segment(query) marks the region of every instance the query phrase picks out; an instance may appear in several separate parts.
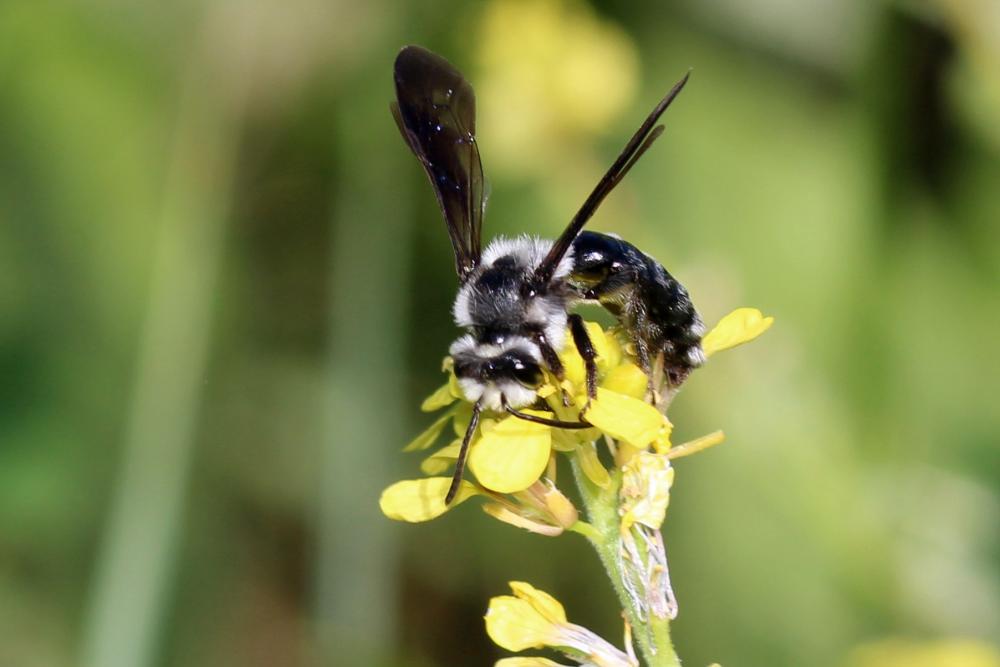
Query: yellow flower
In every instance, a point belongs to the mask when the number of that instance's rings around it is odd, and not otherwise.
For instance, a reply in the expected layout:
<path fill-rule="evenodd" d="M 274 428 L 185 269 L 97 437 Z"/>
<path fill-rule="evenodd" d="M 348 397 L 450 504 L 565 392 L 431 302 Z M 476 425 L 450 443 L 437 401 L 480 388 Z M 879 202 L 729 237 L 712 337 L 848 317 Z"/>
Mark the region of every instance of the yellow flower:
<path fill-rule="evenodd" d="M 485 618 L 487 633 L 494 642 L 505 649 L 517 652 L 532 648 L 551 648 L 562 651 L 579 662 L 584 655 L 582 664 L 597 667 L 637 667 L 631 657 L 584 627 L 568 622 L 564 609 L 560 603 L 550 595 L 524 582 L 509 582 L 514 596 L 499 596 L 492 598 Z M 522 658 L 520 662 L 497 662 L 501 666 L 553 665 L 558 663 L 546 662 L 539 658 Z"/>
<path fill-rule="evenodd" d="M 600 432 L 597 428 L 569 432 L 503 414 L 499 419 L 484 418 L 470 445 L 468 467 L 483 493 L 515 494 L 526 490 L 540 480 L 548 465 L 554 448 L 571 452 L 581 448 L 587 474 L 597 484 L 605 486 L 609 478 L 598 457 L 592 442 Z M 586 323 L 597 354 L 597 364 L 602 382 L 597 399 L 592 402 L 586 415 L 607 434 L 643 448 L 663 431 L 665 420 L 661 414 L 638 398 L 645 392 L 645 376 L 635 364 L 625 359 L 622 347 L 616 337 L 607 335 L 597 324 Z M 432 447 L 441 437 L 450 421 L 459 437 L 463 435 L 470 413 L 469 404 L 463 401 L 454 406 L 458 391 L 451 365 L 446 362 L 444 366 L 450 379 L 423 402 L 424 410 L 449 409 L 407 445 L 403 451 L 420 451 Z M 574 346 L 569 345 L 561 356 L 567 371 L 566 387 L 578 406 L 586 404 L 584 363 Z M 525 410 L 528 414 L 574 421 L 580 419 L 580 408 L 563 406 L 561 392 L 551 381 L 538 390 L 552 411 Z M 453 440 L 424 459 L 420 467 L 425 474 L 437 475 L 446 471 L 456 460 L 460 446 L 460 440 Z M 493 506 L 489 511 L 495 517 L 532 529 L 519 508 Z M 392 518 L 408 516 L 410 520 L 427 520 L 439 514 L 427 511 L 426 505 L 418 511 L 406 513 L 397 510 Z M 614 389 L 605 388 L 605 378 Z"/>
<path fill-rule="evenodd" d="M 543 534 L 558 534 L 571 525 L 532 501 L 532 489 L 541 482 L 556 452 L 565 452 L 575 457 L 588 480 L 605 489 L 612 481 L 600 458 L 596 444 L 602 434 L 614 440 L 615 465 L 626 465 L 638 453 L 651 449 L 672 459 L 721 441 L 721 433 L 671 449 L 672 424 L 661 411 L 646 402 L 647 378 L 629 351 L 626 334 L 617 327 L 606 331 L 593 322 L 585 324 L 597 355 L 598 387 L 596 398 L 587 400 L 585 363 L 572 343 L 559 354 L 567 377 L 559 386 L 552 376 L 538 389 L 539 400 L 548 410 L 525 410 L 528 414 L 567 421 L 587 420 L 594 428 L 567 430 L 529 422 L 510 415 L 484 415 L 470 443 L 468 466 L 473 482 L 464 481 L 458 502 L 444 505 L 445 476 L 399 482 L 384 491 L 380 505 L 389 518 L 406 521 L 425 521 L 436 517 L 474 495 L 486 495 L 495 501 L 486 511 L 498 519 Z M 422 404 L 424 411 L 445 410 L 442 415 L 407 445 L 403 451 L 424 451 L 439 443 L 451 423 L 453 435 L 445 446 L 425 457 L 420 468 L 427 475 L 441 475 L 454 465 L 472 410 L 459 391 L 450 358 L 442 365 L 449 379 Z M 771 326 L 772 319 L 753 309 L 741 308 L 726 316 L 703 340 L 707 354 L 750 341 Z M 563 405 L 564 392 L 572 398 L 572 406 Z"/>
<path fill-rule="evenodd" d="M 529 648 L 540 648 L 553 644 L 561 638 L 560 629 L 568 623 L 564 609 L 560 603 L 548 594 L 522 582 L 509 582 L 515 596 L 499 596 L 492 598 L 485 618 L 487 631 L 492 640 L 499 645 L 511 651 L 519 651 Z"/>

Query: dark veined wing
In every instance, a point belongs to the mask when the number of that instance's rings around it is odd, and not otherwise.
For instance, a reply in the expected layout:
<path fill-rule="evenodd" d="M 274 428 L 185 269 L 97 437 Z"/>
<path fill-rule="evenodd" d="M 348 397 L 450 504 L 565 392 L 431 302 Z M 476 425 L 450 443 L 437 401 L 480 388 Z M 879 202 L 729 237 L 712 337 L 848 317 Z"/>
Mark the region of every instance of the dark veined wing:
<path fill-rule="evenodd" d="M 535 272 L 535 280 L 543 284 L 548 283 L 560 261 L 568 251 L 577 236 L 605 198 L 625 176 L 643 154 L 662 133 L 664 126 L 653 126 L 683 88 L 689 77 L 690 72 L 674 85 L 664 98 L 659 102 L 633 136 L 610 168 L 601 179 L 567 227 L 554 244 Z"/>
<path fill-rule="evenodd" d="M 475 137 L 475 98 L 473 89 L 458 70 L 441 57 L 421 47 L 407 46 L 396 57 L 394 72 L 397 101 L 390 107 L 405 141 L 424 166 L 433 187 L 446 222 L 456 258 L 456 268 L 462 281 L 479 264 L 481 249 L 481 230 L 484 202 L 484 181 L 481 161 Z"/>

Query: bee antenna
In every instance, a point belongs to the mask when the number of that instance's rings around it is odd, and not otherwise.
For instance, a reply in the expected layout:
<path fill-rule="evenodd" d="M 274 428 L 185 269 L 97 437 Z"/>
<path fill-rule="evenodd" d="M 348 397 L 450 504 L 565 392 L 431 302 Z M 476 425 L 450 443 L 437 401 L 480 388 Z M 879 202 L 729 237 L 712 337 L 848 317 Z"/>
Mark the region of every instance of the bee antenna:
<path fill-rule="evenodd" d="M 561 420 L 542 417 L 521 412 L 509 405 L 504 398 L 503 403 L 504 410 L 516 418 L 526 421 L 562 429 L 575 430 L 593 428 L 593 425 L 581 418 L 580 421 L 572 422 Z"/>
<path fill-rule="evenodd" d="M 691 71 L 689 70 L 681 80 L 677 82 L 651 112 L 630 140 L 609 170 L 604 175 L 562 234 L 553 244 L 548 253 L 535 271 L 535 277 L 546 285 L 551 279 L 559 263 L 568 251 L 574 240 L 605 198 L 625 176 L 641 156 L 663 132 L 662 126 L 655 126 L 656 122 L 673 101 L 687 83 Z"/>
<path fill-rule="evenodd" d="M 456 462 L 456 466 L 450 486 L 445 498 L 445 504 L 449 505 L 457 494 L 464 472 L 468 449 L 473 435 L 477 428 L 482 407 L 482 400 L 480 399 L 473 406 L 470 422 L 466 430 Z"/>

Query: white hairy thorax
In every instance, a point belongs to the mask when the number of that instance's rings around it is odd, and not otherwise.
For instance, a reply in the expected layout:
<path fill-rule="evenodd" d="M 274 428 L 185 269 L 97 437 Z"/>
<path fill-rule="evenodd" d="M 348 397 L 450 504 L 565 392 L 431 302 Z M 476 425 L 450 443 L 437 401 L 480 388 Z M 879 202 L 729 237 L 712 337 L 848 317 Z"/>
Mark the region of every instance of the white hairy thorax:
<path fill-rule="evenodd" d="M 460 288 L 454 303 L 453 312 L 456 324 L 463 328 L 488 327 L 498 320 L 534 327 L 542 331 L 552 348 L 558 352 L 565 345 L 568 302 L 563 290 L 555 290 L 526 299 L 513 292 L 517 287 L 495 291 L 480 285 L 480 279 L 501 260 L 514 263 L 505 273 L 516 278 L 528 278 L 551 249 L 552 241 L 529 236 L 520 236 L 515 238 L 498 237 L 483 250 L 480 263 Z M 482 399 L 483 408 L 498 410 L 502 407 L 501 397 L 505 397 L 511 407 L 517 408 L 529 405 L 535 401 L 535 390 L 512 380 L 485 381 L 474 377 L 460 378 L 459 384 L 466 399 L 473 402 Z M 508 335 L 500 345 L 481 342 L 469 333 L 454 342 L 449 351 L 450 355 L 467 354 L 486 360 L 513 349 L 524 350 L 541 365 L 543 359 L 537 344 L 528 337 L 517 334 Z M 550 284 L 564 280 L 571 272 L 573 265 L 573 253 L 571 248 L 558 264 Z"/>
<path fill-rule="evenodd" d="M 483 252 L 480 264 L 472 273 L 460 289 L 453 304 L 453 313 L 456 324 L 464 328 L 487 325 L 482 316 L 492 314 L 477 312 L 476 300 L 485 296 L 477 283 L 478 279 L 501 258 L 512 258 L 520 271 L 525 275 L 531 275 L 552 247 L 552 240 L 523 235 L 515 238 L 498 237 L 491 242 Z M 522 302 L 518 305 L 524 312 L 512 313 L 510 317 L 520 317 L 524 323 L 540 326 L 554 349 L 561 350 L 564 341 L 567 318 L 567 305 L 564 297 L 557 295 L 542 295 Z M 571 248 L 560 261 L 553 275 L 552 282 L 563 280 L 570 274 L 573 266 L 573 252 Z"/>

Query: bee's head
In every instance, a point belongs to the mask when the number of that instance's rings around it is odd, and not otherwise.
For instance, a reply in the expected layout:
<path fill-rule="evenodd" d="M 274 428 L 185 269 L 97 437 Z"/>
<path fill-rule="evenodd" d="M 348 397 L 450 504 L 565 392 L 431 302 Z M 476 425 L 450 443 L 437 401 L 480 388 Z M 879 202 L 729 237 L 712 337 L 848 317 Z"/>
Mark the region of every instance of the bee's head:
<path fill-rule="evenodd" d="M 522 407 L 535 402 L 537 389 L 544 382 L 544 374 L 537 348 L 533 344 L 496 346 L 480 343 L 470 336 L 462 336 L 451 348 L 455 373 L 466 399 L 473 402 L 482 399 L 485 408 L 499 410 L 502 406 L 501 396 L 513 407 Z"/>
<path fill-rule="evenodd" d="M 513 349 L 498 356 L 484 361 L 482 365 L 482 379 L 498 383 L 512 380 L 527 388 L 537 389 L 543 383 L 543 373 L 540 365 L 534 359 L 531 354 L 524 350 Z"/>

